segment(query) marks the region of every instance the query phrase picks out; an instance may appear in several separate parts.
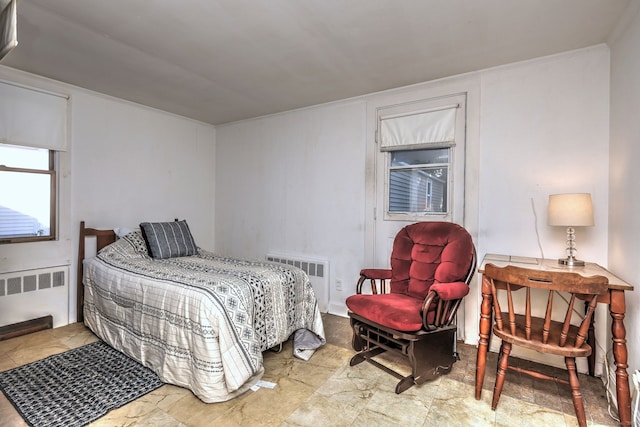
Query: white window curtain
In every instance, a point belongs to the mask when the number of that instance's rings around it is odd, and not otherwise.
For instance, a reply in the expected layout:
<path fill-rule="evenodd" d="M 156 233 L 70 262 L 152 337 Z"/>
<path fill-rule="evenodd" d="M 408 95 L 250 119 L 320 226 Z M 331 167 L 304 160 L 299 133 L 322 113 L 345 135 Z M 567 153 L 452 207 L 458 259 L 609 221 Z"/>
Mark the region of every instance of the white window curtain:
<path fill-rule="evenodd" d="M 421 111 L 398 115 L 380 117 L 380 150 L 387 151 L 414 149 L 439 146 L 450 146 L 454 144 L 455 138 L 455 123 L 457 104 L 435 110 Z"/>
<path fill-rule="evenodd" d="M 40 90 L 17 85 L 4 81 L 0 81 L 0 143 L 49 149 L 59 151 L 67 151 L 67 97 Z"/>

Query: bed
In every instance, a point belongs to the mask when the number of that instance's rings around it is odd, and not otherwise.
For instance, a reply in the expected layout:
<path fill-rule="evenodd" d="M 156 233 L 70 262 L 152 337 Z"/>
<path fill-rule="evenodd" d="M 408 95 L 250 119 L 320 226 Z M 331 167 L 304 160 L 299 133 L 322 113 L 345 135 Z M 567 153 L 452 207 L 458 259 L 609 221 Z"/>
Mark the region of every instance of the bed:
<path fill-rule="evenodd" d="M 78 272 L 78 318 L 105 342 L 153 370 L 165 382 L 188 388 L 205 403 L 222 402 L 238 396 L 256 384 L 263 374 L 262 352 L 278 346 L 294 336 L 294 355 L 307 360 L 316 348 L 325 343 L 323 324 L 317 302 L 307 275 L 300 268 L 271 262 L 251 261 L 222 257 L 196 247 L 191 236 L 192 250 L 181 248 L 184 238 L 177 243 L 169 237 L 170 244 L 164 243 L 165 255 L 158 257 L 148 230 L 143 227 L 149 224 L 176 228 L 178 221 L 170 223 L 143 223 L 140 228 L 117 238 L 115 231 L 87 228 L 81 221 Z M 85 242 L 88 236 L 96 236 L 97 255 L 85 259 Z"/>

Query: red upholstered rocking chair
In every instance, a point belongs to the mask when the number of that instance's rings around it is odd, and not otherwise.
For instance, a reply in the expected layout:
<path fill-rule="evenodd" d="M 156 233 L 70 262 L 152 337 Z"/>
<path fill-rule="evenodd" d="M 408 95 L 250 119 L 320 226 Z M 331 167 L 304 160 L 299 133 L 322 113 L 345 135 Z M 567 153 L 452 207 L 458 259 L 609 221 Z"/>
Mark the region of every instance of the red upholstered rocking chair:
<path fill-rule="evenodd" d="M 391 269 L 362 269 L 355 294 L 346 299 L 353 330 L 352 346 L 358 352 L 350 361 L 351 366 L 367 361 L 399 379 L 395 392 L 399 394 L 415 384 L 420 384 L 450 371 L 453 364 L 458 358 L 456 351 L 456 333 L 455 316 L 461 301 L 469 292 L 469 284 L 476 267 L 476 255 L 471 236 L 462 226 L 447 222 L 421 222 L 404 227 L 395 237 L 391 258 Z M 402 355 L 408 358 L 412 370 L 411 375 L 405 376 L 371 358 L 387 351 Z M 371 284 L 371 294 L 362 294 L 362 286 L 368 279 Z M 384 292 L 385 282 L 389 280 L 389 292 Z"/>

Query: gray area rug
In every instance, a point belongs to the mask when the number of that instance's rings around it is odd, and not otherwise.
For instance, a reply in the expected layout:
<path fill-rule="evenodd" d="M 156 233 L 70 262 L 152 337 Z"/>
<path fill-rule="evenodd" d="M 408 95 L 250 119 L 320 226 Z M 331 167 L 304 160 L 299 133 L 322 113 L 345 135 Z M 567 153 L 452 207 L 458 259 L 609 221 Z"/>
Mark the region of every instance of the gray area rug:
<path fill-rule="evenodd" d="M 0 388 L 28 424 L 34 427 L 73 426 L 83 426 L 103 416 L 111 410 L 122 406 L 164 385 L 152 371 L 102 342 L 98 341 L 87 345 L 0 373 Z"/>

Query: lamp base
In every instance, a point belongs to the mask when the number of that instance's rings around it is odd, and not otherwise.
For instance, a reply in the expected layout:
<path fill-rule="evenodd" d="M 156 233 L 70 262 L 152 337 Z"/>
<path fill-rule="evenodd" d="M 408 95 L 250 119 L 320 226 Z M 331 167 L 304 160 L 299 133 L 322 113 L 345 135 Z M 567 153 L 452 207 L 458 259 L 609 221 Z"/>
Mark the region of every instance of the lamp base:
<path fill-rule="evenodd" d="M 569 267 L 584 266 L 585 262 L 581 260 L 578 260 L 572 257 L 570 257 L 566 258 L 558 259 L 558 263 L 562 265 L 565 265 Z"/>

